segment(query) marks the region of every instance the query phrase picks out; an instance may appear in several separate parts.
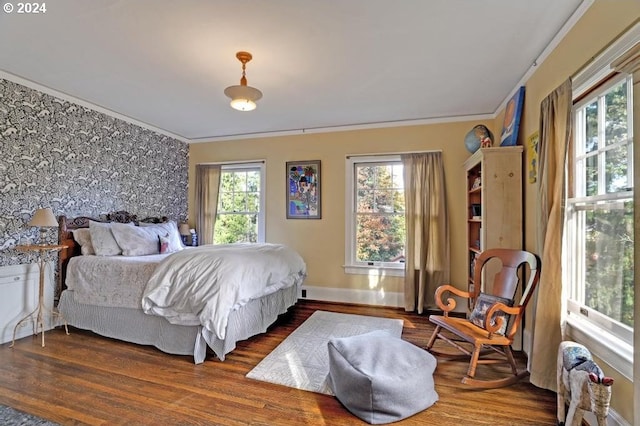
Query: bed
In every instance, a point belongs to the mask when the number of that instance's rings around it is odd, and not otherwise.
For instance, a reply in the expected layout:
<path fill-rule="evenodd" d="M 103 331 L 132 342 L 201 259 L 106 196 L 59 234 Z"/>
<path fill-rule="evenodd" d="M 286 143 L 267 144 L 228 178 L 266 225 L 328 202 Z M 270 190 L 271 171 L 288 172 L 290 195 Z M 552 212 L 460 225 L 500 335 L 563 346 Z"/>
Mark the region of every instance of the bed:
<path fill-rule="evenodd" d="M 143 345 L 152 345 L 166 353 L 192 356 L 196 365 L 203 362 L 211 351 L 221 360 L 236 347 L 236 342 L 264 332 L 277 318 L 297 302 L 300 287 L 306 275 L 306 266 L 298 254 L 285 246 L 274 244 L 240 244 L 186 248 L 182 245 L 176 224 L 164 218 L 148 218 L 140 220 L 126 212 L 116 212 L 100 218 L 80 217 L 59 217 L 59 242 L 69 247 L 60 252 L 57 290 L 58 308 L 69 325 L 108 337 Z M 110 232 L 118 246 L 111 246 L 100 238 Z M 136 241 L 140 235 L 147 243 L 137 245 L 123 239 Z M 152 248 L 149 235 L 156 235 L 157 243 Z M 233 265 L 241 261 L 242 269 Z"/>

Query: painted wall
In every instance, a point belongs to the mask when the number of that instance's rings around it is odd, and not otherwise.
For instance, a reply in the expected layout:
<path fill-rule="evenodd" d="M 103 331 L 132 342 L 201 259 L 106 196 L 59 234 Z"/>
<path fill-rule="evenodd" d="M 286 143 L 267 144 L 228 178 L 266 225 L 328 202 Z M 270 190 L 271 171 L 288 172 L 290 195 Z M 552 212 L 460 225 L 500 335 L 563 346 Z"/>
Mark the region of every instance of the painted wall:
<path fill-rule="evenodd" d="M 329 133 L 307 134 L 279 137 L 194 144 L 190 145 L 189 188 L 195 188 L 195 165 L 199 163 L 266 159 L 266 241 L 287 244 L 300 252 L 309 267 L 306 285 L 332 288 L 402 292 L 402 279 L 397 277 L 371 278 L 364 275 L 345 274 L 343 269 L 345 249 L 345 160 L 347 155 L 354 154 L 383 153 L 434 150 L 443 150 L 443 155 L 451 231 L 452 282 L 461 287 L 466 285 L 465 246 L 465 231 L 466 210 L 464 160 L 471 155 L 464 146 L 464 136 L 478 121 Z M 299 160 L 321 160 L 322 210 L 322 220 L 286 219 L 285 201 L 286 195 L 286 177 L 285 162 Z M 192 189 L 189 193 L 189 205 L 193 205 L 194 193 Z M 190 210 L 190 222 L 194 221 L 194 212 Z"/>
<path fill-rule="evenodd" d="M 540 66 L 526 83 L 526 90 L 524 110 L 520 133 L 519 144 L 526 144 L 527 138 L 538 129 L 540 116 L 540 104 L 544 98 L 565 80 L 579 71 L 621 34 L 640 18 L 640 2 L 633 0 L 607 1 L 597 0 Z M 614 410 L 633 425 L 633 383 L 611 368 L 601 360 L 597 360 L 607 375 L 614 377 L 615 381 L 611 405 Z M 533 252 L 537 252 L 536 233 L 537 184 L 530 184 L 525 175 L 525 248 Z M 505 111 L 500 111 L 494 123 L 501 123 Z M 531 160 L 525 156 L 525 165 Z M 636 292 L 640 291 L 640 287 L 636 286 Z M 494 129 L 499 134 L 500 129 Z"/>
<path fill-rule="evenodd" d="M 190 145 L 190 188 L 194 187 L 193 172 L 197 163 L 267 159 L 267 241 L 289 244 L 301 252 L 309 267 L 308 285 L 362 290 L 383 288 L 387 291 L 401 291 L 402 279 L 389 277 L 380 282 L 361 276 L 344 274 L 342 267 L 344 260 L 344 210 L 345 155 L 353 154 L 438 149 L 443 149 L 447 184 L 447 197 L 451 227 L 451 282 L 462 289 L 466 283 L 465 248 L 465 197 L 463 161 L 470 155 L 463 146 L 463 138 L 467 131 L 477 123 L 468 122 L 321 134 L 315 134 Z M 525 105 L 520 129 L 519 144 L 523 143 L 538 128 L 540 102 L 557 86 L 584 66 L 640 16 L 640 3 L 635 0 L 605 1 L 597 0 L 526 83 Z M 322 160 L 323 206 L 323 219 L 318 221 L 286 220 L 285 215 L 285 162 L 292 160 L 316 160 Z M 525 158 L 524 170 L 525 194 L 525 248 L 537 253 L 535 215 L 537 204 L 537 185 L 529 183 L 526 174 L 529 158 Z M 604 364 L 605 372 L 616 379 L 612 408 L 632 425 L 633 416 L 633 384 Z M 504 111 L 499 111 L 495 119 L 485 123 L 499 139 Z M 189 194 L 190 205 L 193 205 L 193 190 Z M 193 224 L 194 212 L 190 210 L 190 219 Z"/>
<path fill-rule="evenodd" d="M 22 239 L 31 238 L 34 242 L 38 232 L 26 225 L 38 207 L 51 207 L 55 214 L 73 216 L 84 215 L 94 217 L 118 210 L 126 210 L 141 217 L 165 215 L 176 220 L 184 220 L 187 214 L 187 180 L 188 146 L 184 143 L 112 117 L 0 78 L 0 266 L 28 262 L 28 256 L 11 249 Z M 52 232 L 51 237 L 54 242 L 57 238 Z"/>

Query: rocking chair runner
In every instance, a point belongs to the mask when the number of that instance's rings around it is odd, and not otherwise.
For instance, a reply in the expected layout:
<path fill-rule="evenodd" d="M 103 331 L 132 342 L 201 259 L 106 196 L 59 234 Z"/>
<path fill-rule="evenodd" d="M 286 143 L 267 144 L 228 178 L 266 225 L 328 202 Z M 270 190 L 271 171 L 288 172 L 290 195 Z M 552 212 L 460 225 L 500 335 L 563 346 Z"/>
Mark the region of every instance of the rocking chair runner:
<path fill-rule="evenodd" d="M 527 305 L 540 278 L 540 259 L 535 255 L 525 251 L 510 249 L 487 249 L 477 257 L 474 272 L 474 284 L 471 292 L 460 290 L 450 285 L 443 285 L 437 288 L 435 294 L 436 304 L 445 313 L 441 316 L 431 315 L 429 319 L 436 327 L 428 343 L 426 349 L 433 354 L 446 357 L 459 357 L 459 353 L 453 354 L 442 352 L 433 348 L 435 341 L 440 339 L 455 347 L 463 354 L 471 357 L 468 372 L 461 382 L 471 386 L 485 388 L 495 388 L 509 385 L 528 375 L 528 371 L 518 372 L 511 348 Z M 490 380 L 475 379 L 476 368 L 478 364 L 496 364 L 505 363 L 510 365 L 513 375 L 502 379 Z M 469 318 L 450 317 L 449 313 L 456 307 L 456 301 L 450 296 L 444 304 L 443 297 L 448 292 L 460 297 L 470 299 L 474 304 L 474 309 Z M 502 268 L 495 274 L 492 285 L 482 285 L 483 275 L 489 280 L 490 274 L 485 270 L 489 260 L 498 258 L 502 263 Z M 525 271 L 519 274 L 518 270 L 526 263 L 529 267 L 529 278 L 522 292 L 521 300 L 516 306 L 512 306 Z M 484 357 L 488 349 L 492 357 Z M 480 292 L 486 287 L 487 293 Z"/>

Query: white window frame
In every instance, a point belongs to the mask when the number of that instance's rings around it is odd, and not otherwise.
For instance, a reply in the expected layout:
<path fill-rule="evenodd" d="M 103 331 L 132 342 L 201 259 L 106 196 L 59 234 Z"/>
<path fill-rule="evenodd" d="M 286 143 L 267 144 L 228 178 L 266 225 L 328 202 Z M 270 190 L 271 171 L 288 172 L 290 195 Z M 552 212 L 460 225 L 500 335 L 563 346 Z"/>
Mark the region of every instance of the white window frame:
<path fill-rule="evenodd" d="M 568 338 L 582 343 L 589 347 L 592 352 L 629 380 L 633 378 L 633 329 L 618 322 L 572 299 L 572 291 L 581 291 L 571 286 L 582 288 L 576 284 L 582 269 L 579 264 L 584 257 L 579 254 L 579 240 L 584 236 L 578 235 L 576 230 L 579 217 L 572 212 L 582 209 L 585 202 L 616 203 L 633 196 L 633 190 L 602 194 L 605 183 L 605 177 L 602 173 L 598 175 L 599 195 L 589 196 L 577 193 L 574 199 L 567 200 L 566 219 L 564 239 L 563 262 L 567 267 L 563 269 L 564 294 L 566 295 L 567 311 L 565 332 Z M 633 146 L 633 128 L 632 121 L 633 115 L 632 80 L 630 76 L 620 75 L 614 77 L 592 94 L 574 104 L 573 115 L 576 120 L 574 139 L 580 137 L 584 126 L 577 115 L 577 110 L 593 102 L 595 98 L 605 93 L 611 88 L 627 79 L 628 119 L 629 151 Z M 574 99 L 583 95 L 597 82 L 592 79 L 583 79 L 581 85 L 576 85 L 577 77 L 574 81 Z M 576 188 L 584 184 L 581 173 L 576 169 L 575 184 Z M 600 137 L 597 151 L 601 152 L 611 147 L 604 145 L 604 138 Z M 629 161 L 632 166 L 628 171 L 630 177 L 629 182 L 633 186 L 633 158 L 630 154 Z M 606 71 L 586 70 L 594 75 L 606 76 Z M 584 158 L 586 154 L 578 152 L 577 147 L 574 156 Z M 608 61 L 606 67 L 610 73 L 610 64 L 619 54 Z"/>
<path fill-rule="evenodd" d="M 384 155 L 354 155 L 346 157 L 345 176 L 345 259 L 344 269 L 346 274 L 372 275 L 381 276 L 383 275 L 404 277 L 404 263 L 376 262 L 358 262 L 355 260 L 356 256 L 355 233 L 357 228 L 356 223 L 356 213 L 355 209 L 356 201 L 356 196 L 355 192 L 356 184 L 356 164 L 369 163 L 402 162 L 400 154 L 386 154 Z"/>
<path fill-rule="evenodd" d="M 248 162 L 226 163 L 221 163 L 221 173 L 232 171 L 247 171 L 258 170 L 260 175 L 260 189 L 258 220 L 258 228 L 257 243 L 264 243 L 266 234 L 265 226 L 266 220 L 265 221 L 266 203 L 266 161 L 261 161 L 259 162 Z"/>

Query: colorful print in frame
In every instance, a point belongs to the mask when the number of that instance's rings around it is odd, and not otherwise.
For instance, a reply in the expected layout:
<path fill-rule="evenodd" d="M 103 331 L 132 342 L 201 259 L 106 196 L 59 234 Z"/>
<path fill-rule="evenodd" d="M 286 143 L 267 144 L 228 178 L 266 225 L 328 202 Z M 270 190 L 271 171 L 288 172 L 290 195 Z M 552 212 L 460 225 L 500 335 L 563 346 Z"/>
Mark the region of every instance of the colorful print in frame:
<path fill-rule="evenodd" d="M 287 177 L 287 219 L 321 219 L 320 168 L 320 160 L 314 161 L 292 161 L 286 163 Z"/>
<path fill-rule="evenodd" d="M 518 135 L 519 125 L 523 107 L 524 99 L 525 87 L 521 86 L 509 101 L 505 108 L 505 114 L 503 122 L 503 127 L 500 140 L 501 141 L 500 146 L 511 146 L 516 145 Z"/>

